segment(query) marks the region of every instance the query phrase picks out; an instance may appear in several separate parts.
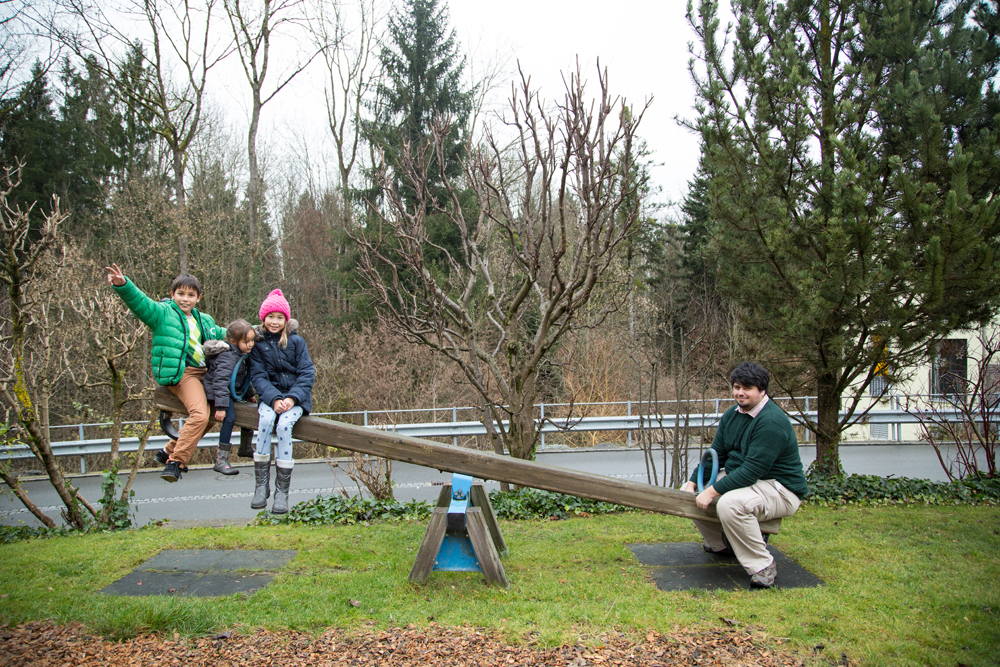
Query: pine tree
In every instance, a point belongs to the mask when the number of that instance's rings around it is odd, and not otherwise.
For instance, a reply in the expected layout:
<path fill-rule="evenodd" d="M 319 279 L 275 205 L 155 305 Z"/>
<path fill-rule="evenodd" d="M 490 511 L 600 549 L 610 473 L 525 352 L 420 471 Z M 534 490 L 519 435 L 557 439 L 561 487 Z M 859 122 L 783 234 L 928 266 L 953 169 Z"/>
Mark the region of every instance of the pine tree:
<path fill-rule="evenodd" d="M 18 161 L 25 163 L 21 173 L 22 183 L 8 200 L 10 204 L 27 208 L 38 201 L 38 207 L 32 211 L 31 219 L 33 225 L 41 221 L 40 207 L 47 208 L 53 194 L 64 195 L 59 186 L 65 181 L 64 169 L 66 161 L 61 149 L 59 122 L 53 111 L 53 98 L 49 88 L 49 81 L 39 62 L 33 66 L 31 77 L 25 85 L 27 89 L 19 93 L 19 102 L 0 127 L 0 168 L 14 168 Z"/>
<path fill-rule="evenodd" d="M 681 205 L 683 216 L 683 258 L 682 263 L 692 288 L 696 285 L 705 290 L 711 290 L 715 283 L 715 265 L 706 255 L 709 240 L 710 208 L 708 193 L 710 180 L 702 165 L 688 184 L 688 190 Z"/>
<path fill-rule="evenodd" d="M 466 138 L 466 127 L 472 103 L 472 92 L 464 89 L 462 81 L 465 59 L 460 53 L 455 31 L 449 30 L 447 8 L 436 0 L 406 0 L 389 19 L 389 43 L 382 48 L 380 58 L 386 77 L 377 89 L 376 118 L 365 127 L 368 139 L 384 151 L 386 164 L 397 165 L 406 144 L 417 151 L 427 143 L 435 116 L 448 117 L 451 121 L 450 130 L 444 146 L 445 172 L 449 177 L 461 173 L 460 160 Z M 429 174 L 438 174 L 436 160 Z"/>
<path fill-rule="evenodd" d="M 774 351 L 775 390 L 817 394 L 818 419 L 808 424 L 817 437 L 817 470 L 839 473 L 839 434 L 852 422 L 888 346 L 891 365 L 898 373 L 926 353 L 929 345 L 952 330 L 990 319 L 1000 301 L 1000 277 L 994 263 L 1000 241 L 997 95 L 993 84 L 999 66 L 995 5 L 966 0 L 943 4 L 929 0 L 791 0 L 781 4 L 756 0 L 737 0 L 733 6 L 738 25 L 728 46 L 720 36 L 716 1 L 706 0 L 688 17 L 699 36 L 701 64 L 694 67 L 700 113 L 696 125 L 706 146 L 711 214 L 711 251 L 720 265 L 719 285 L 746 307 L 748 329 Z"/>
<path fill-rule="evenodd" d="M 77 240 L 106 241 L 108 231 L 96 228 L 101 220 L 113 182 L 127 160 L 121 140 L 123 135 L 121 110 L 108 82 L 92 60 L 85 61 L 83 71 L 79 71 L 67 60 L 64 64 L 61 77 L 64 91 L 58 119 L 60 145 L 65 161 L 65 171 L 60 188 L 65 208 L 71 215 L 63 229 Z"/>

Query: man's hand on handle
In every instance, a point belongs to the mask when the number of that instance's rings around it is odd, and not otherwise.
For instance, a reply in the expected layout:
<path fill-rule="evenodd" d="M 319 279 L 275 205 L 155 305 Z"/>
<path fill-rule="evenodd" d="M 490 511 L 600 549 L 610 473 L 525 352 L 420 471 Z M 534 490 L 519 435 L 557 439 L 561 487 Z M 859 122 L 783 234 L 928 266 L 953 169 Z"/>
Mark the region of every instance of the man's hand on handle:
<path fill-rule="evenodd" d="M 708 508 L 713 500 L 721 495 L 715 491 L 714 486 L 710 486 L 696 496 L 696 505 L 703 510 Z M 694 482 L 688 480 L 681 488 L 682 491 L 690 493 L 696 493 L 696 486 Z"/>

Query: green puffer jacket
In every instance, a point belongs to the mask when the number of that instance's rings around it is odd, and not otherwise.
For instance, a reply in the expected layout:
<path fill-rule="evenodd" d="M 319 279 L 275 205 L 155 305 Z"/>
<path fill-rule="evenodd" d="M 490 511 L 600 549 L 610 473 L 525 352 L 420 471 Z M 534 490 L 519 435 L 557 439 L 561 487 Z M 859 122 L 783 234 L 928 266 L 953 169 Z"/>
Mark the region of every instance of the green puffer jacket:
<path fill-rule="evenodd" d="M 156 302 L 144 294 L 130 279 L 126 278 L 125 286 L 112 286 L 128 308 L 145 324 L 153 331 L 152 339 L 151 360 L 154 377 L 159 385 L 167 386 L 176 385 L 180 380 L 186 367 L 186 348 L 188 336 L 187 318 L 178 306 L 171 300 Z M 202 333 L 201 342 L 211 339 L 224 339 L 225 329 L 218 326 L 210 316 L 195 309 L 191 313 L 197 321 Z"/>

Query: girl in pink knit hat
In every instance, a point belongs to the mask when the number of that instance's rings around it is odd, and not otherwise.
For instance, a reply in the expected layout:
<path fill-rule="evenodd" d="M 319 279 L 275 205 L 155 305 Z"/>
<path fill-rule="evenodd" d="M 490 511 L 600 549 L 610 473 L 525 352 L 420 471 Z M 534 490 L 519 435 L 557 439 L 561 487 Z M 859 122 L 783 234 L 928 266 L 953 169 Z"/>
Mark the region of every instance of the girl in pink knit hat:
<path fill-rule="evenodd" d="M 292 325 L 290 306 L 280 289 L 274 289 L 263 301 L 259 313 L 262 323 L 263 335 L 258 337 L 249 357 L 252 383 L 259 398 L 258 406 L 259 422 L 254 458 L 255 470 L 255 491 L 251 504 L 252 509 L 264 509 L 270 493 L 270 471 L 271 435 L 276 423 L 277 443 L 275 455 L 275 493 L 271 511 L 274 515 L 288 512 L 288 494 L 294 461 L 292 455 L 292 430 L 296 422 L 311 410 L 311 392 L 315 376 L 315 369 L 304 340 L 296 332 Z"/>

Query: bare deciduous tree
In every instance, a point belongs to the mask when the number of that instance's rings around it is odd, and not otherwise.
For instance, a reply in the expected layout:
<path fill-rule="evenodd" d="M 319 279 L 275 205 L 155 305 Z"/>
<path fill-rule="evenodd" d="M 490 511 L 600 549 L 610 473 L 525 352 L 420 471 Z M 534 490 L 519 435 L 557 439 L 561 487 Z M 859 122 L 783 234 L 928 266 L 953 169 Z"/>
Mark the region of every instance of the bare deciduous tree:
<path fill-rule="evenodd" d="M 362 139 L 360 119 L 364 102 L 369 97 L 381 75 L 381 67 L 376 51 L 381 35 L 381 26 L 377 16 L 377 0 L 358 0 L 356 22 L 352 29 L 347 28 L 341 4 L 332 4 L 332 14 L 326 14 L 326 5 L 320 4 L 321 12 L 313 23 L 313 39 L 322 47 L 327 74 L 324 90 L 326 102 L 328 127 L 336 149 L 340 182 L 344 202 L 350 202 L 351 177 L 358 160 Z M 347 210 L 350 224 L 350 206 Z"/>
<path fill-rule="evenodd" d="M 77 24 L 71 29 L 52 23 L 52 35 L 68 45 L 80 58 L 97 53 L 102 72 L 131 105 L 149 113 L 154 121 L 150 128 L 169 147 L 175 203 L 182 208 L 186 202 L 185 179 L 189 148 L 198 133 L 204 109 L 208 73 L 230 52 L 231 40 L 216 44 L 217 32 L 212 29 L 212 22 L 218 11 L 218 0 L 182 0 L 176 3 L 159 0 L 130 0 L 120 12 L 145 26 L 149 37 L 144 41 L 136 40 L 122 28 L 121 17 L 108 15 L 101 6 L 80 0 L 58 0 L 64 11 Z M 188 234 L 182 227 L 177 238 L 179 273 L 188 273 Z M 138 72 L 128 61 L 141 54 L 143 67 Z M 173 72 L 176 65 L 182 72 L 179 82 L 174 80 Z"/>
<path fill-rule="evenodd" d="M 970 357 L 971 377 L 957 376 L 948 378 L 956 392 L 929 397 L 926 401 L 909 396 L 904 409 L 919 419 L 923 436 L 934 448 L 943 470 L 950 480 L 981 477 L 996 478 L 998 473 L 997 456 L 1000 451 L 1000 327 L 991 325 L 983 327 L 977 332 L 978 354 Z M 953 456 L 948 453 L 948 447 L 953 447 Z"/>
<path fill-rule="evenodd" d="M 129 403 L 152 397 L 152 386 L 147 381 L 140 384 L 132 372 L 138 349 L 143 351 L 147 328 L 137 326 L 134 318 L 117 296 L 98 282 L 96 287 L 82 289 L 70 299 L 70 306 L 82 325 L 85 334 L 78 337 L 75 345 L 64 347 L 64 361 L 74 383 L 81 389 L 103 388 L 110 392 L 112 409 L 111 452 L 111 470 L 117 470 L 125 408 Z M 120 495 L 120 502 L 126 502 L 137 471 L 140 466 L 145 445 L 157 419 L 153 413 L 139 433 L 139 448 L 131 465 L 129 477 Z M 105 504 L 98 519 L 102 523 L 107 523 L 109 506 Z M 96 361 L 96 368 L 91 369 L 92 364 L 87 361 Z M 69 353 L 74 353 L 75 360 L 69 358 Z M 91 276 L 98 267 L 91 267 Z"/>
<path fill-rule="evenodd" d="M 545 109 L 522 72 L 520 89 L 514 89 L 505 126 L 514 133 L 513 146 L 488 130 L 484 146 L 473 151 L 464 162 L 464 177 L 476 196 L 476 209 L 462 205 L 463 186 L 443 171 L 430 175 L 429 164 L 445 165 L 443 146 L 449 129 L 446 120 L 437 117 L 426 145 L 405 147 L 398 165 L 383 165 L 377 177 L 386 197 L 377 228 L 355 235 L 361 252 L 360 272 L 383 320 L 402 336 L 436 350 L 458 364 L 482 399 L 482 419 L 499 453 L 506 448 L 514 457 L 531 459 L 539 436 L 534 416 L 537 371 L 563 337 L 576 326 L 597 326 L 621 304 L 614 300 L 604 301 L 588 312 L 592 295 L 615 261 L 617 251 L 641 224 L 631 168 L 635 135 L 642 115 L 609 94 L 606 71 L 598 71 L 600 93 L 596 100 L 588 99 L 579 69 L 567 80 L 565 96 L 553 114 Z M 460 257 L 430 241 L 427 223 L 431 216 L 444 216 L 460 240 Z M 416 203 L 411 207 L 396 187 L 397 179 L 405 181 Z M 444 259 L 429 263 L 425 254 L 431 250 Z"/>
<path fill-rule="evenodd" d="M 43 215 L 40 228 L 31 224 L 28 210 L 11 207 L 7 198 L 20 183 L 20 172 L 23 164 L 14 169 L 5 168 L 0 189 L 0 281 L 5 286 L 7 311 L 0 320 L 0 394 L 7 409 L 20 428 L 18 438 L 27 444 L 44 469 L 65 507 L 63 517 L 68 524 L 79 529 L 85 528 L 98 513 L 64 476 L 53 453 L 48 428 L 47 402 L 51 392 L 52 379 L 49 373 L 53 358 L 58 359 L 49 336 L 55 325 L 50 319 L 54 289 L 38 289 L 39 278 L 45 275 L 50 286 L 59 280 L 57 274 L 62 267 L 59 249 L 59 226 L 68 216 L 60 211 L 58 198 L 54 197 L 51 211 Z M 55 527 L 54 522 L 30 500 L 8 468 L 0 468 L 0 476 L 35 517 L 48 527 Z"/>
<path fill-rule="evenodd" d="M 45 77 L 61 56 L 57 45 L 36 35 L 37 26 L 46 22 L 46 13 L 44 3 L 34 3 L 29 0 L 0 0 L 0 125 L 4 124 L 9 115 L 21 104 L 30 90 L 32 77 Z M 30 67 L 33 61 L 37 64 L 37 68 Z"/>
<path fill-rule="evenodd" d="M 330 463 L 331 467 L 341 469 L 357 485 L 359 496 L 363 494 L 363 489 L 367 489 L 373 498 L 380 500 L 394 500 L 393 484 L 391 479 L 392 469 L 392 460 L 384 458 L 353 452 L 349 462 Z M 340 491 L 345 497 L 349 497 L 349 493 L 344 489 Z"/>
<path fill-rule="evenodd" d="M 261 177 L 257 149 L 257 138 L 262 107 L 269 102 L 309 65 L 320 51 L 334 45 L 325 45 L 310 54 L 294 57 L 292 63 L 279 74 L 272 90 L 265 92 L 264 88 L 272 56 L 272 40 L 287 26 L 302 26 L 306 21 L 301 11 L 304 0 L 223 0 L 235 40 L 236 50 L 251 91 L 251 112 L 247 140 L 249 168 L 248 198 L 251 242 L 254 257 L 259 256 L 259 239 L 260 215 L 263 208 L 263 181 Z M 286 47 L 282 52 L 294 51 Z M 299 43 L 292 37 L 293 45 Z"/>

